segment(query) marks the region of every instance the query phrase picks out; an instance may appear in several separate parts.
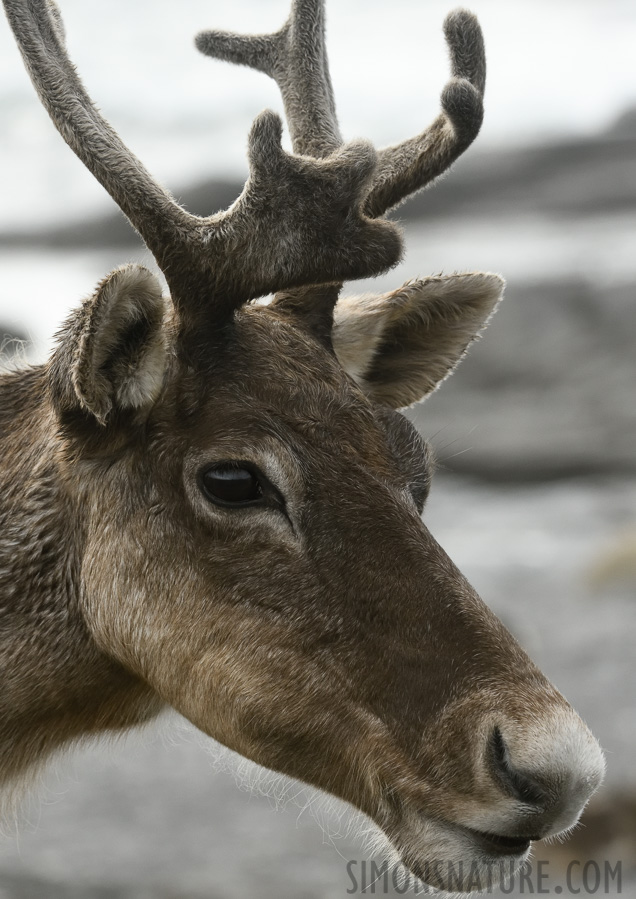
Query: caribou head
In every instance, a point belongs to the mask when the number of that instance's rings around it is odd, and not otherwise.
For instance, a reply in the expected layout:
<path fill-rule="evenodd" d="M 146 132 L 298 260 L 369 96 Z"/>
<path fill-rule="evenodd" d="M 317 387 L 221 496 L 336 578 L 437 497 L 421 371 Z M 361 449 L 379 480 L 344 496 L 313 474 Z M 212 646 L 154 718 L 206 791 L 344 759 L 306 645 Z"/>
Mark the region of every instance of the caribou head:
<path fill-rule="evenodd" d="M 481 31 L 470 12 L 454 11 L 444 24 L 453 74 L 442 94 L 442 112 L 421 135 L 377 153 L 367 142 L 342 143 L 324 48 L 323 0 L 295 0 L 289 20 L 278 33 L 250 37 L 209 31 L 196 39 L 203 53 L 264 71 L 280 85 L 295 152 L 281 149 L 281 120 L 270 111 L 257 117 L 249 137 L 250 175 L 242 194 L 228 210 L 203 219 L 187 213 L 150 176 L 93 106 L 68 58 L 60 15 L 48 0 L 3 0 L 34 85 L 60 133 L 120 206 L 151 250 L 169 286 L 169 300 L 151 271 L 134 264 L 115 270 L 67 321 L 49 364 L 4 376 L 0 382 L 0 670 L 0 739 L 3 780 L 17 775 L 54 749 L 84 735 L 138 724 L 169 703 L 208 734 L 250 759 L 339 796 L 370 816 L 409 869 L 436 887 L 447 885 L 445 861 L 487 866 L 526 858 L 531 842 L 572 827 L 603 774 L 603 754 L 585 726 L 457 570 L 421 521 L 432 471 L 429 448 L 398 410 L 429 394 L 449 374 L 492 314 L 502 291 L 502 279 L 490 273 L 455 274 L 416 280 L 384 296 L 339 297 L 343 281 L 377 274 L 395 264 L 401 253 L 400 231 L 383 214 L 441 174 L 474 139 L 481 125 L 485 62 Z"/>

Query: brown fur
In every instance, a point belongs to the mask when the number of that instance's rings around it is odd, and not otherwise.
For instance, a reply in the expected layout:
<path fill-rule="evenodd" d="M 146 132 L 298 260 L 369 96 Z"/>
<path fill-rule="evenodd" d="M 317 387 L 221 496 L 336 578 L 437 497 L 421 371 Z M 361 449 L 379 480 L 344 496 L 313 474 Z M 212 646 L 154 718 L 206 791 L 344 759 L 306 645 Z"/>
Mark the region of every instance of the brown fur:
<path fill-rule="evenodd" d="M 297 139 L 322 158 L 280 155 L 272 119 L 260 118 L 252 139 L 252 178 L 241 201 L 215 223 L 197 224 L 197 240 L 174 234 L 180 215 L 132 158 L 93 109 L 62 51 L 62 20 L 51 21 L 45 0 L 4 0 L 31 72 L 59 129 L 121 203 L 153 249 L 174 292 L 166 310 L 156 278 L 141 266 L 126 266 L 110 274 L 65 324 L 49 364 L 0 377 L 0 780 L 6 784 L 78 737 L 140 725 L 169 703 L 215 739 L 269 768 L 300 778 L 354 803 L 377 823 L 406 865 L 438 887 L 446 880 L 429 869 L 432 858 L 488 864 L 525 855 L 529 841 L 570 827 L 602 775 L 602 756 L 590 733 L 456 569 L 420 520 L 431 478 L 430 451 L 409 423 L 394 410 L 428 394 L 452 370 L 493 311 L 503 286 L 498 276 L 475 274 L 423 279 L 383 297 L 337 301 L 341 280 L 353 271 L 368 274 L 388 264 L 391 226 L 361 216 L 366 196 L 377 214 L 381 195 L 397 203 L 419 165 L 422 185 L 438 163 L 420 165 L 426 140 L 404 166 L 404 147 L 397 154 L 389 190 L 386 154 L 376 183 L 371 150 L 340 146 L 326 61 L 320 0 L 296 0 L 283 39 L 245 39 L 241 45 L 280 78 Z M 447 25 L 455 79 L 470 96 L 484 90 L 483 46 L 474 17 L 459 12 Z M 205 475 L 227 462 L 257 478 L 260 493 L 247 505 L 225 504 L 205 489 Z M 461 122 L 447 95 L 444 125 L 453 154 L 476 126 L 470 103 Z M 303 98 L 316 89 L 318 114 L 306 120 L 289 98 L 296 78 Z M 266 285 L 280 291 L 270 306 L 244 303 Z M 111 143 L 104 155 L 87 122 Z M 45 78 L 60 64 L 60 81 L 48 86 Z M 287 177 L 306 203 L 287 194 Z"/>

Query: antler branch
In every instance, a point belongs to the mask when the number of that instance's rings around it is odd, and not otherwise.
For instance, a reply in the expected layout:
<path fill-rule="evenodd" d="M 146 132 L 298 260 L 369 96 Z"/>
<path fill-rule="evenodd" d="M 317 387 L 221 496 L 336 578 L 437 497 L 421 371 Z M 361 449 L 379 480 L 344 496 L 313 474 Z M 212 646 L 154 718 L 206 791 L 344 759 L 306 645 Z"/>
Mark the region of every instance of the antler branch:
<path fill-rule="evenodd" d="M 337 122 L 324 38 L 324 0 L 294 0 L 290 18 L 279 32 L 271 35 L 248 36 L 216 31 L 203 32 L 197 38 L 197 47 L 207 55 L 254 68 L 275 78 L 281 91 L 295 152 L 318 156 L 327 155 L 341 140 Z M 475 15 L 460 9 L 447 16 L 444 28 L 450 52 L 452 77 L 441 94 L 442 112 L 428 129 L 412 139 L 380 151 L 378 165 L 365 206 L 365 213 L 377 218 L 443 173 L 473 141 L 479 132 L 483 116 L 483 96 L 486 74 L 485 51 L 481 30 Z"/>
<path fill-rule="evenodd" d="M 368 193 L 376 163 L 375 150 L 364 141 L 341 146 L 339 138 L 328 158 L 314 159 L 286 155 L 281 146 L 281 123 L 279 117 L 267 111 L 256 119 L 249 138 L 250 177 L 241 196 L 228 211 L 204 219 L 186 212 L 147 172 L 93 105 L 63 47 L 62 21 L 47 0 L 3 0 L 6 13 L 37 91 L 58 130 L 77 155 L 111 195 L 146 242 L 167 279 L 175 305 L 185 320 L 203 303 L 208 309 L 211 292 L 218 310 L 273 291 L 305 284 L 370 276 L 394 265 L 402 251 L 399 233 L 387 223 L 369 221 L 362 212 L 363 199 Z"/>
<path fill-rule="evenodd" d="M 326 49 L 324 0 L 293 0 L 290 16 L 279 32 L 265 35 L 244 35 L 220 31 L 202 31 L 196 38 L 196 47 L 206 55 L 225 61 L 247 66 L 263 72 L 275 80 L 281 92 L 294 153 L 317 158 L 327 157 L 342 145 Z M 343 279 L 335 277 L 330 285 L 324 277 L 321 283 L 290 291 L 280 288 L 275 297 L 276 307 L 292 312 L 296 318 L 304 316 L 314 334 L 329 342 L 332 324 L 332 313 L 339 296 Z"/>
<path fill-rule="evenodd" d="M 452 78 L 446 85 L 441 96 L 442 112 L 427 129 L 419 135 L 400 144 L 381 150 L 372 189 L 365 205 L 365 211 L 372 217 L 380 216 L 441 175 L 470 145 L 478 135 L 483 119 L 483 98 L 486 76 L 486 63 L 483 36 L 477 19 L 472 13 L 460 9 L 449 14 L 444 23 L 445 35 L 450 52 Z"/>
<path fill-rule="evenodd" d="M 196 46 L 203 53 L 221 60 L 251 67 L 267 74 L 276 81 L 280 88 L 295 153 L 321 158 L 328 155 L 343 143 L 336 117 L 335 103 L 325 44 L 324 0 L 294 0 L 290 16 L 285 24 L 278 32 L 268 35 L 242 35 L 220 31 L 205 31 L 196 36 Z"/>

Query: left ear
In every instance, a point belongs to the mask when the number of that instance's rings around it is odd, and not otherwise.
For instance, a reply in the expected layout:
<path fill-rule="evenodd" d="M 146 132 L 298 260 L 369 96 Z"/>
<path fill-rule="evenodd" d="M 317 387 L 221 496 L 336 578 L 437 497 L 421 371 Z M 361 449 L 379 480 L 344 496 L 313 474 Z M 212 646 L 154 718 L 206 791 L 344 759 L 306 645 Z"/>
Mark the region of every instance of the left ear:
<path fill-rule="evenodd" d="M 99 284 L 94 294 L 72 313 L 59 336 L 58 346 L 49 365 L 49 382 L 54 403 L 58 412 L 81 409 L 93 417 L 99 424 L 104 425 L 112 411 L 136 410 L 141 414 L 152 407 L 162 386 L 166 361 L 166 341 L 164 333 L 164 303 L 160 284 L 152 273 L 142 266 L 130 264 L 115 270 Z"/>
<path fill-rule="evenodd" d="M 337 356 L 345 369 L 371 398 L 394 408 L 405 407 L 429 395 L 453 370 L 490 319 L 503 293 L 505 283 L 500 276 L 488 273 L 465 273 L 427 278 L 410 282 L 394 292 L 378 296 L 345 297 L 335 306 L 332 342 Z"/>

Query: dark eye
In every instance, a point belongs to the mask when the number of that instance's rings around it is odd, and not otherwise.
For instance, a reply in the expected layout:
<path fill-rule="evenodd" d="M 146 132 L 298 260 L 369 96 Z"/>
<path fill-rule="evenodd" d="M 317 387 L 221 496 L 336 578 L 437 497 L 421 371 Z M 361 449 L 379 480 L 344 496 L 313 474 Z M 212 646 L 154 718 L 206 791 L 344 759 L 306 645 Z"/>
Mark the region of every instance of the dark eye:
<path fill-rule="evenodd" d="M 410 483 L 410 491 L 419 514 L 422 515 L 426 501 L 430 491 L 431 482 L 430 471 L 425 470 L 421 472 L 417 478 Z"/>
<path fill-rule="evenodd" d="M 211 500 L 222 505 L 248 505 L 259 501 L 264 496 L 259 479 L 253 471 L 239 464 L 230 464 L 226 463 L 208 469 L 201 475 L 201 485 L 206 496 Z"/>

